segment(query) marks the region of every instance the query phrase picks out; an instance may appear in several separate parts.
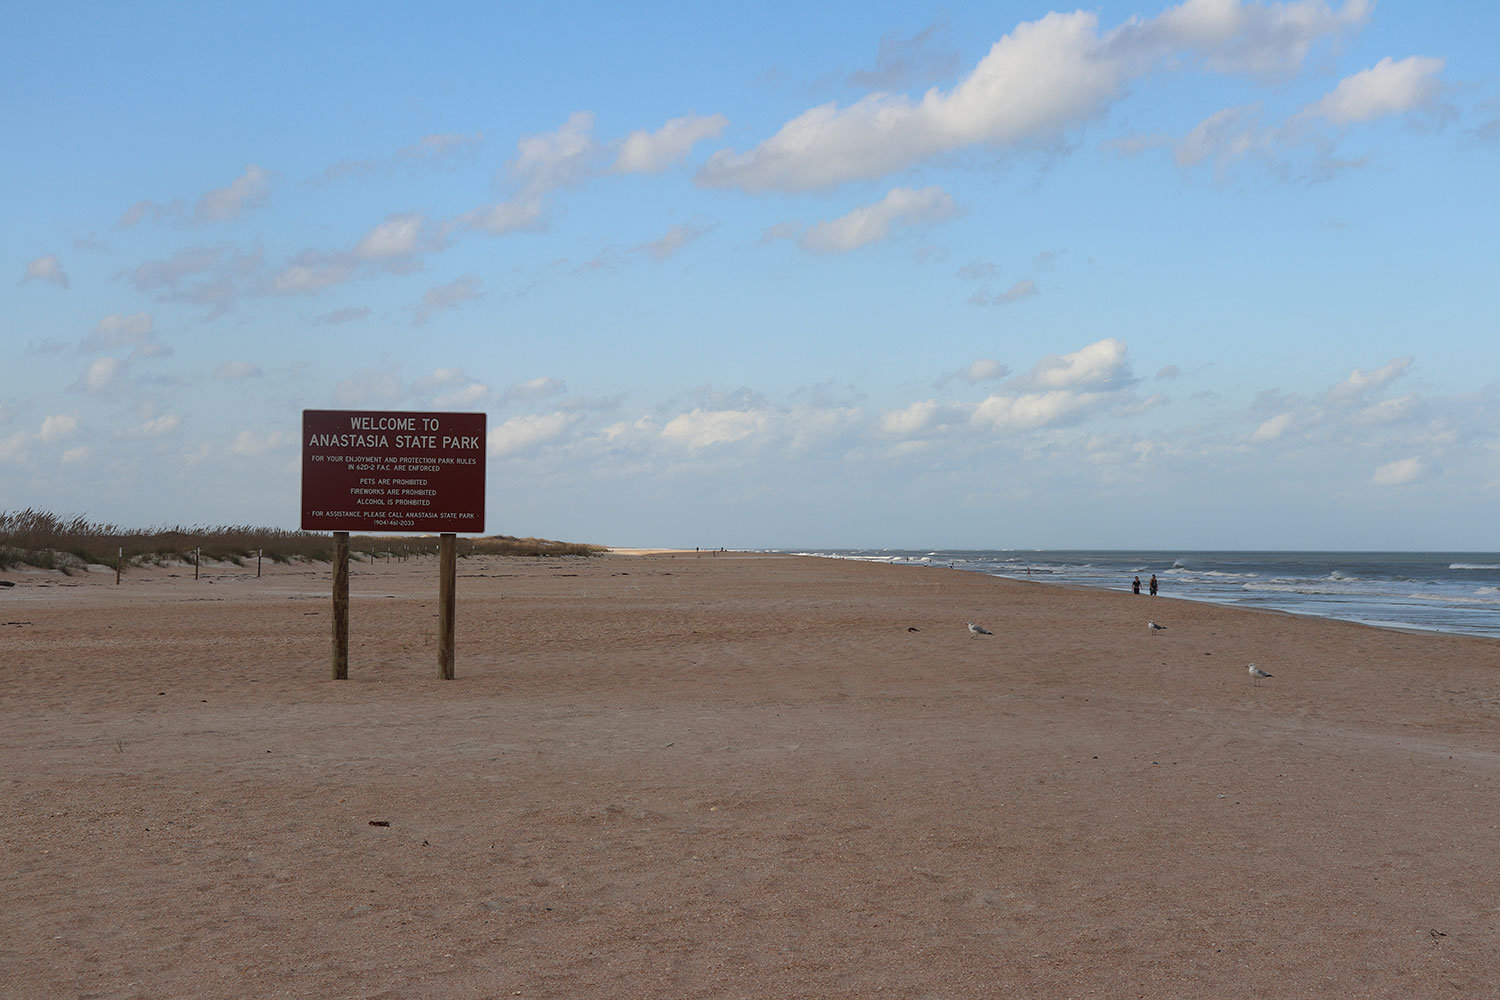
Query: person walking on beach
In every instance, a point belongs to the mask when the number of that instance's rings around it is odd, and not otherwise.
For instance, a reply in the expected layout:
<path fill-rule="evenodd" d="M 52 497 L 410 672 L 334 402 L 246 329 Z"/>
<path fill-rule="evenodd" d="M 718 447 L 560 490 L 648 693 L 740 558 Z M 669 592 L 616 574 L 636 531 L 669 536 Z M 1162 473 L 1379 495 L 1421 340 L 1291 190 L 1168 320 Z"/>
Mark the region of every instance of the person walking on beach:
<path fill-rule="evenodd" d="M 1158 582 L 1155 573 L 1151 575 L 1149 583 L 1149 592 L 1150 596 L 1156 596 L 1158 591 Z"/>
<path fill-rule="evenodd" d="M 1141 591 L 1141 582 L 1138 575 L 1134 579 L 1132 585 L 1132 590 L 1134 594 L 1139 595 Z"/>

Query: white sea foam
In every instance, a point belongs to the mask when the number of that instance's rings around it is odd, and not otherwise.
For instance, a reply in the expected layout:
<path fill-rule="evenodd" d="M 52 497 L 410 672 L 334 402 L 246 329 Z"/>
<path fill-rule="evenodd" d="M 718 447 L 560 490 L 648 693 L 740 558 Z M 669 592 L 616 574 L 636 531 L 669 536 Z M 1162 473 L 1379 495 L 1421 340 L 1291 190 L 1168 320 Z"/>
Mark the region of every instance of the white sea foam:
<path fill-rule="evenodd" d="M 1454 604 L 1489 606 L 1500 606 L 1500 597 L 1463 596 L 1450 594 L 1441 594 L 1417 592 L 1408 595 L 1410 599 L 1426 601 L 1439 601 Z M 1500 595 L 1500 588 L 1484 588 L 1492 593 Z"/>

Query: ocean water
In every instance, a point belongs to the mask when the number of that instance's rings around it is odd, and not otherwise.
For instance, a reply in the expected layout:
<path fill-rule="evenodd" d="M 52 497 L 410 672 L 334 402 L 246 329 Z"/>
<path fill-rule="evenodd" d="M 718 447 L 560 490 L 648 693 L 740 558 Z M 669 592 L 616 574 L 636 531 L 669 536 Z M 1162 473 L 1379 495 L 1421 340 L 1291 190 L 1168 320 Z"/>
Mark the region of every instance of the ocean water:
<path fill-rule="evenodd" d="M 1151 573 L 1158 577 L 1161 598 L 1192 600 L 1351 621 L 1381 627 L 1414 629 L 1500 638 L 1500 553 L 1444 552 L 1362 552 L 966 550 L 829 549 L 798 553 L 920 567 L 947 567 L 1020 580 L 1128 591 L 1134 576 L 1141 576 L 1143 597 Z"/>

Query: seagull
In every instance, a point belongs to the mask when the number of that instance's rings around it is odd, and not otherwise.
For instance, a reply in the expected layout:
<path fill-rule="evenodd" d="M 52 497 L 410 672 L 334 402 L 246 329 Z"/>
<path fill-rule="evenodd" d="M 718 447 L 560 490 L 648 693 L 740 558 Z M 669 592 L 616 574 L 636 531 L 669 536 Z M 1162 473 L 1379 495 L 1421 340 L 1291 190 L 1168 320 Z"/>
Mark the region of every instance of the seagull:
<path fill-rule="evenodd" d="M 970 621 L 967 626 L 972 638 L 976 638 L 981 635 L 994 635 L 991 631 Z"/>
<path fill-rule="evenodd" d="M 1148 622 L 1148 628 L 1153 636 L 1157 632 L 1166 630 L 1166 626 L 1159 625 L 1153 620 Z"/>
<path fill-rule="evenodd" d="M 1253 684 L 1258 686 L 1261 679 L 1274 677 L 1272 675 L 1260 668 L 1254 663 L 1248 664 L 1248 673 L 1252 678 Z"/>

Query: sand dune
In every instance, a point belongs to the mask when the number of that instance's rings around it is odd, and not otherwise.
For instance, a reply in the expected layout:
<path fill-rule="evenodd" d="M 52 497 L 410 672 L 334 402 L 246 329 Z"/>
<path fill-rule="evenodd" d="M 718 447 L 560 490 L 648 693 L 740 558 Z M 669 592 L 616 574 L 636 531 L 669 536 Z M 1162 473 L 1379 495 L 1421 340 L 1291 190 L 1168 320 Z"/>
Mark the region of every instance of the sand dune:
<path fill-rule="evenodd" d="M 350 680 L 329 681 L 329 567 L 175 569 L 71 577 L 6 571 L 0 595 L 0 751 L 6 764 L 0 813 L 0 965 L 9 997 L 1111 997 L 1500 996 L 1500 641 L 1404 633 L 1171 600 L 1042 586 L 958 572 L 790 557 L 683 553 L 575 559 L 461 559 L 456 681 L 436 679 L 436 559 L 354 565 Z M 1251 660 L 1276 676 L 1252 686 Z M 969 619 L 997 633 L 972 639 Z"/>

